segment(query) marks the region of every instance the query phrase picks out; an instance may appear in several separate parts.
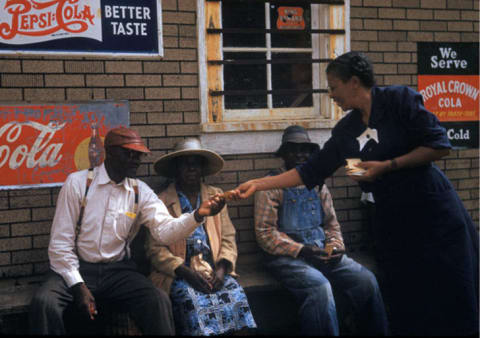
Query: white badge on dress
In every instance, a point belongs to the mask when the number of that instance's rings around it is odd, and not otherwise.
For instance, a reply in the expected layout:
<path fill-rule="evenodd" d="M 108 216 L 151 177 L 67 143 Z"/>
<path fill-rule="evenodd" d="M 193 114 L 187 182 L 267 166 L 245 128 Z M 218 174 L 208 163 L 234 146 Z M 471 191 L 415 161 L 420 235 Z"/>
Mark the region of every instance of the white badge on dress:
<path fill-rule="evenodd" d="M 356 138 L 359 143 L 360 149 L 361 152 L 362 150 L 369 140 L 372 139 L 379 143 L 377 130 L 376 129 L 372 129 L 369 127 L 367 127 L 365 131 L 358 137 Z"/>

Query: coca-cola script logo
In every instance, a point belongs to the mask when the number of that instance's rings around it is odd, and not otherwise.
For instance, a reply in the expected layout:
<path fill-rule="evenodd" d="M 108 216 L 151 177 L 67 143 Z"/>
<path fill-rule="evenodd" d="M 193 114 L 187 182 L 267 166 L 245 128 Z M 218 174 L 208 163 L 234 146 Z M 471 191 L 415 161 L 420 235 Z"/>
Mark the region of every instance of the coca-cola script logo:
<path fill-rule="evenodd" d="M 0 129 L 0 137 L 2 145 L 0 147 L 0 168 L 4 167 L 8 162 L 9 169 L 16 169 L 25 164 L 26 168 L 42 167 L 54 167 L 63 158 L 60 154 L 63 144 L 61 143 L 50 143 L 55 133 L 64 127 L 66 123 L 59 124 L 52 121 L 46 125 L 33 121 L 21 123 L 13 121 L 3 125 Z M 32 128 L 40 132 L 32 145 L 22 144 L 11 147 L 21 136 L 23 127 Z"/>
<path fill-rule="evenodd" d="M 4 39 L 3 43 L 14 44 L 23 44 L 32 43 L 68 37 L 86 37 L 102 41 L 101 31 L 100 4 L 100 0 L 7 0 L 3 9 L 0 9 L 0 38 Z"/>

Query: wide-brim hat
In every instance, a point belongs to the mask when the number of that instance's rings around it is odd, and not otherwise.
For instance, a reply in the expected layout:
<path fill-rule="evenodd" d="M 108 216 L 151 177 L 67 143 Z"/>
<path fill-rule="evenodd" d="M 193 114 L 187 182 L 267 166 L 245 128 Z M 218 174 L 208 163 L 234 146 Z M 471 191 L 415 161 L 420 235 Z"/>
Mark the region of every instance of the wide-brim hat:
<path fill-rule="evenodd" d="M 141 137 L 134 130 L 121 126 L 123 127 L 112 128 L 106 135 L 104 141 L 104 147 L 115 146 L 121 146 L 121 147 L 145 153 L 150 153 L 150 151 L 145 145 Z"/>
<path fill-rule="evenodd" d="M 309 144 L 312 148 L 315 151 L 320 149 L 319 145 L 311 141 L 307 132 L 302 126 L 297 125 L 293 125 L 286 128 L 283 133 L 282 137 L 282 141 L 281 145 L 275 153 L 275 156 L 281 157 L 284 151 L 286 144 L 288 143 Z"/>
<path fill-rule="evenodd" d="M 206 159 L 206 163 L 203 169 L 203 174 L 206 176 L 213 175 L 221 171 L 224 165 L 224 160 L 220 155 L 214 152 L 203 148 L 199 139 L 193 137 L 189 137 L 177 143 L 174 147 L 174 151 L 159 158 L 154 165 L 155 172 L 160 175 L 165 177 L 174 178 L 176 175 L 176 168 L 172 162 L 175 159 L 182 156 L 195 155 L 201 156 Z"/>

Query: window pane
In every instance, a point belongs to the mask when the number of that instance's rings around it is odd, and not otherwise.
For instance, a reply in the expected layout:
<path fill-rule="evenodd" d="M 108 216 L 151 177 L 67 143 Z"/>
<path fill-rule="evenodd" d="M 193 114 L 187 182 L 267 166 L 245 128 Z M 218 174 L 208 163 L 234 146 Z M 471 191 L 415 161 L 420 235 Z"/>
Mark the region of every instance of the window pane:
<path fill-rule="evenodd" d="M 310 90 L 312 89 L 312 64 L 308 63 L 293 63 L 289 64 L 285 63 L 272 63 L 272 90 L 284 89 L 297 90 L 303 89 Z M 274 108 L 287 107 L 305 107 L 313 105 L 312 97 L 312 93 L 296 93 L 298 94 L 288 95 L 282 94 L 278 95 L 274 94 L 272 95 Z M 291 59 L 292 63 L 296 59 L 311 59 L 311 54 L 289 53 L 274 53 L 272 56 L 272 61 L 282 59 Z"/>
<path fill-rule="evenodd" d="M 311 35 L 305 31 L 311 28 L 310 20 L 311 16 L 309 4 L 300 4 L 296 5 L 288 4 L 283 4 L 280 2 L 272 2 L 270 6 L 270 14 L 272 29 L 276 29 L 288 31 L 289 32 L 284 34 L 278 33 L 274 33 L 271 35 L 272 47 L 277 48 L 281 47 L 296 48 L 311 48 Z M 290 33 L 293 31 L 299 33 Z"/>
<path fill-rule="evenodd" d="M 232 28 L 265 29 L 265 4 L 259 1 L 222 1 L 222 28 Z M 265 47 L 265 33 L 249 33 L 245 34 L 233 33 L 223 33 L 223 43 L 224 47 Z"/>
<path fill-rule="evenodd" d="M 234 90 L 267 90 L 266 71 L 266 64 L 262 64 L 258 65 L 224 65 L 224 85 L 225 91 Z M 225 96 L 225 109 L 231 109 L 254 108 L 267 108 L 267 94 L 255 95 L 228 95 L 228 92 Z M 235 59 L 233 60 L 244 59 L 266 59 L 266 53 L 224 53 L 224 60 Z"/>

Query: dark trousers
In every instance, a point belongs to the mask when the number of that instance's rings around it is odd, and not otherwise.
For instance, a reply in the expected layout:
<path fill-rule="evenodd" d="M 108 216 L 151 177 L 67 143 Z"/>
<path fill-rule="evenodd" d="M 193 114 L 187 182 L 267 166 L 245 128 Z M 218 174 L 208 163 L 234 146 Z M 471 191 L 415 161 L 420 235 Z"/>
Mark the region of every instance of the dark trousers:
<path fill-rule="evenodd" d="M 128 312 L 143 333 L 147 335 L 175 335 L 171 305 L 168 295 L 162 290 L 158 289 L 143 275 L 137 271 L 134 261 L 122 261 L 113 263 L 94 263 L 80 262 L 80 273 L 97 303 L 107 303 L 114 308 Z M 50 276 L 35 294 L 30 305 L 29 316 L 29 329 L 31 334 L 49 335 L 48 334 L 62 335 L 66 333 L 63 317 L 64 310 L 74 301 L 72 293 L 60 275 L 52 272 Z"/>

